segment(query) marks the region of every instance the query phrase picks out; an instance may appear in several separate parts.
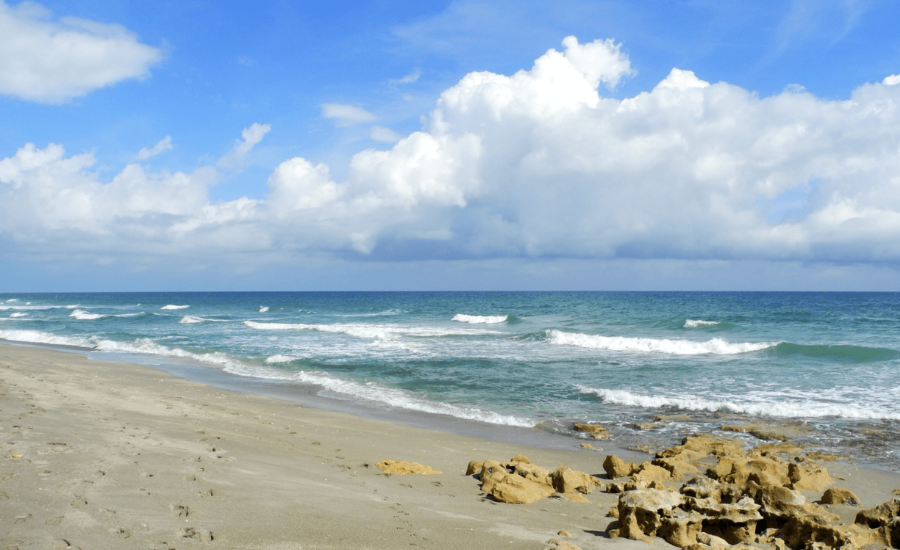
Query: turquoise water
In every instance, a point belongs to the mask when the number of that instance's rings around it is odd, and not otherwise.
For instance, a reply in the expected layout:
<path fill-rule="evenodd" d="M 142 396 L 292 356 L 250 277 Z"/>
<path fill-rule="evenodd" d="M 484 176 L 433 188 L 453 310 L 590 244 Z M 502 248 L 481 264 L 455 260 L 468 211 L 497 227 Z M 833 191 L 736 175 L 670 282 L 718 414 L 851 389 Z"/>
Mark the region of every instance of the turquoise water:
<path fill-rule="evenodd" d="M 488 293 L 206 293 L 0 294 L 0 338 L 23 342 L 77 346 L 103 354 L 135 354 L 195 362 L 239 376 L 314 387 L 320 396 L 355 401 L 374 407 L 447 415 L 482 423 L 530 427 L 579 437 L 570 429 L 576 421 L 601 422 L 611 430 L 617 446 L 669 444 L 694 431 L 712 431 L 735 421 L 793 423 L 800 442 L 900 470 L 900 293 L 578 293 L 530 292 Z M 679 416 L 647 431 L 635 428 L 660 414 Z"/>

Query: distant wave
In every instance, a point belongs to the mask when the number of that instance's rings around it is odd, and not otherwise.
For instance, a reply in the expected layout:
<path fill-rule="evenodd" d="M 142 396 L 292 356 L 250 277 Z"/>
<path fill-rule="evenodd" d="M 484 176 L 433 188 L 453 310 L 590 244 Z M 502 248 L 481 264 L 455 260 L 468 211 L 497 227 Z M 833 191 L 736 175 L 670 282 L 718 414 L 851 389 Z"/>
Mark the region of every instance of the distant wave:
<path fill-rule="evenodd" d="M 29 311 L 35 311 L 55 309 L 60 309 L 69 307 L 70 306 L 50 305 L 30 305 L 30 302 L 23 305 L 6 305 L 4 304 L 0 305 L 0 311 L 8 310 Z"/>
<path fill-rule="evenodd" d="M 717 325 L 720 323 L 716 321 L 699 320 L 695 320 L 687 319 L 684 324 L 684 328 L 695 328 L 701 326 L 710 326 Z"/>
<path fill-rule="evenodd" d="M 259 313 L 263 313 L 268 312 L 270 308 L 267 306 L 260 306 L 259 309 Z"/>
<path fill-rule="evenodd" d="M 473 324 L 495 324 L 507 322 L 508 317 L 507 315 L 499 316 L 484 316 L 461 314 L 457 314 L 450 320 L 455 321 Z"/>
<path fill-rule="evenodd" d="M 900 351 L 884 348 L 873 348 L 849 345 L 805 345 L 786 343 L 777 344 L 770 352 L 780 356 L 801 355 L 811 357 L 819 357 L 862 362 L 873 361 L 885 361 L 900 358 Z"/>
<path fill-rule="evenodd" d="M 15 312 L 10 314 L 9 318 L 19 318 L 24 317 L 28 315 L 28 313 L 20 312 Z"/>
<path fill-rule="evenodd" d="M 332 316 L 339 317 L 367 317 L 388 316 L 392 316 L 400 314 L 405 313 L 405 311 L 393 309 L 383 311 L 368 313 L 359 313 L 337 314 L 332 314 Z M 307 314 L 312 314 L 316 312 L 309 312 L 308 310 Z"/>
<path fill-rule="evenodd" d="M 777 343 L 766 342 L 758 343 L 730 343 L 724 340 L 717 338 L 702 342 L 677 339 L 665 339 L 622 337 L 612 337 L 564 332 L 557 330 L 548 330 L 546 339 L 552 344 L 573 346 L 591 349 L 598 349 L 616 351 L 654 353 L 661 353 L 675 355 L 730 355 L 758 351 L 776 346 Z"/>
<path fill-rule="evenodd" d="M 173 305 L 169 304 L 171 305 L 166 305 L 162 307 L 161 306 L 161 310 L 176 310 L 185 309 L 191 307 L 188 305 Z"/>
<path fill-rule="evenodd" d="M 265 361 L 266 364 L 277 364 L 288 363 L 299 359 L 292 356 L 278 354 L 268 357 Z"/>
<path fill-rule="evenodd" d="M 223 320 L 216 319 L 212 319 L 204 318 L 196 316 L 186 315 L 178 322 L 181 324 L 195 324 L 207 322 L 223 322 Z"/>
<path fill-rule="evenodd" d="M 399 336 L 434 337 L 461 335 L 496 334 L 498 332 L 474 329 L 460 329 L 450 330 L 422 327 L 407 327 L 392 325 L 380 325 L 348 323 L 328 324 L 306 324 L 272 323 L 249 321 L 244 321 L 244 325 L 257 330 L 270 330 L 283 331 L 290 330 L 315 331 L 333 333 L 341 333 L 356 337 L 363 338 L 381 340 L 393 339 Z"/>
<path fill-rule="evenodd" d="M 94 320 L 103 318 L 108 316 L 100 314 L 91 313 L 78 309 L 74 309 L 68 316 L 80 320 Z"/>
<path fill-rule="evenodd" d="M 731 401 L 717 401 L 694 397 L 670 397 L 643 395 L 624 390 L 596 389 L 577 385 L 582 394 L 595 394 L 608 403 L 651 409 L 670 408 L 693 411 L 722 412 L 760 416 L 769 416 L 789 418 L 813 418 L 836 417 L 852 419 L 900 419 L 900 414 L 887 412 L 882 408 L 870 408 L 846 404 L 821 403 L 808 401 L 804 402 L 790 403 L 782 401 L 764 401 L 756 403 L 739 403 Z"/>

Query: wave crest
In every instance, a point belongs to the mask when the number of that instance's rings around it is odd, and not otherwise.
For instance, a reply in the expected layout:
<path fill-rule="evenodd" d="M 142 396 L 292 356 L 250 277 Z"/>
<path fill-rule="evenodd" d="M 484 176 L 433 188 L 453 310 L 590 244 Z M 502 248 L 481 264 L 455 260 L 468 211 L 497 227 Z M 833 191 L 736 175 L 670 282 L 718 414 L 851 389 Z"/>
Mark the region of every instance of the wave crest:
<path fill-rule="evenodd" d="M 497 324 L 506 322 L 508 319 L 508 315 L 498 316 L 484 316 L 461 314 L 457 314 L 450 320 L 454 321 L 475 324 Z"/>
<path fill-rule="evenodd" d="M 882 409 L 869 408 L 848 404 L 838 404 L 809 401 L 790 403 L 782 401 L 765 401 L 740 403 L 731 401 L 719 401 L 695 397 L 675 397 L 643 395 L 624 390 L 598 389 L 581 386 L 577 386 L 582 394 L 595 394 L 607 403 L 650 409 L 670 408 L 693 411 L 716 412 L 720 411 L 738 414 L 792 418 L 816 418 L 835 417 L 851 419 L 866 419 L 870 420 L 883 419 L 900 420 L 900 414 L 886 412 Z"/>
<path fill-rule="evenodd" d="M 730 343 L 722 339 L 716 338 L 704 342 L 676 339 L 666 339 L 623 337 L 612 337 L 564 332 L 553 329 L 546 332 L 548 341 L 553 344 L 614 351 L 653 353 L 661 353 L 675 355 L 732 355 L 763 350 L 777 345 L 777 343 L 766 342 L 756 343 Z"/>
<path fill-rule="evenodd" d="M 170 304 L 164 306 L 159 309 L 164 310 L 176 310 L 185 309 L 191 307 L 188 305 L 174 305 Z"/>
<path fill-rule="evenodd" d="M 684 324 L 684 328 L 696 328 L 702 326 L 712 326 L 717 325 L 720 323 L 715 321 L 699 320 L 695 320 L 687 319 Z"/>

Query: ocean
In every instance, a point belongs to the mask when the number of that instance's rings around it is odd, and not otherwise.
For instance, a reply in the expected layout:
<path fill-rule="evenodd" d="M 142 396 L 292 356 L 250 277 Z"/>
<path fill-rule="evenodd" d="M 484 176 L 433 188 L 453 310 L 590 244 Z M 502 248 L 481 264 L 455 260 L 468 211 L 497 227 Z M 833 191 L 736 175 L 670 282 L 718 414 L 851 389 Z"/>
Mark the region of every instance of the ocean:
<path fill-rule="evenodd" d="M 659 449 L 697 431 L 745 439 L 748 445 L 763 442 L 752 434 L 721 429 L 733 425 L 786 429 L 792 442 L 877 467 L 900 471 L 900 293 L 616 292 L 260 292 L 192 293 L 116 293 L 0 294 L 0 339 L 27 344 L 61 346 L 100 359 L 126 360 L 149 365 L 182 363 L 229 378 L 232 387 L 254 388 L 263 379 L 269 388 L 304 390 L 320 399 L 354 404 L 364 410 L 452 419 L 475 426 L 483 433 L 506 427 L 549 433 L 600 446 Z M 577 422 L 599 422 L 612 433 L 609 442 L 591 440 L 572 428 Z"/>

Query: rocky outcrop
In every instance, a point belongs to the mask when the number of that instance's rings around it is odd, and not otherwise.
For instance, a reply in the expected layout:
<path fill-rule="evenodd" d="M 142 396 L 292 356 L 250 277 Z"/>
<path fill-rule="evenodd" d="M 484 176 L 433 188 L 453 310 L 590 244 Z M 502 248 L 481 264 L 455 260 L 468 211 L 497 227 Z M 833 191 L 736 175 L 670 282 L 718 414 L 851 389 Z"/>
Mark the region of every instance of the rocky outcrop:
<path fill-rule="evenodd" d="M 602 426 L 598 424 L 593 424 L 579 423 L 574 425 L 574 429 L 579 432 L 585 433 L 596 439 L 606 439 L 610 437 L 610 432 Z"/>
<path fill-rule="evenodd" d="M 466 470 L 467 475 L 475 475 L 481 482 L 481 490 L 496 501 L 515 504 L 528 504 L 555 494 L 559 494 L 577 502 L 590 502 L 581 495 L 589 493 L 595 488 L 602 486 L 602 481 L 585 473 L 562 467 L 552 472 L 532 463 L 524 456 L 518 455 L 508 462 L 501 462 L 492 460 L 478 461 L 471 461 Z"/>
<path fill-rule="evenodd" d="M 745 452 L 738 442 L 714 439 L 708 436 L 687 437 L 681 445 L 660 452 L 654 461 L 635 466 L 610 455 L 603 466 L 611 477 L 632 477 L 629 481 L 608 484 L 607 491 L 621 493 L 615 512 L 608 515 L 619 519 L 608 528 L 608 536 L 648 541 L 655 535 L 678 547 L 694 550 L 722 547 L 806 550 L 856 549 L 890 545 L 900 549 L 900 499 L 896 499 L 869 510 L 860 511 L 853 525 L 839 525 L 839 516 L 808 500 L 800 490 L 821 491 L 833 482 L 826 469 L 801 455 L 787 460 L 779 456 L 788 444 L 766 444 Z M 850 491 L 835 488 L 827 490 L 820 501 L 826 504 L 859 504 L 859 499 Z M 706 470 L 706 475 L 697 475 L 685 483 L 677 493 L 661 483 L 700 472 L 703 460 L 711 455 L 718 461 Z"/>

